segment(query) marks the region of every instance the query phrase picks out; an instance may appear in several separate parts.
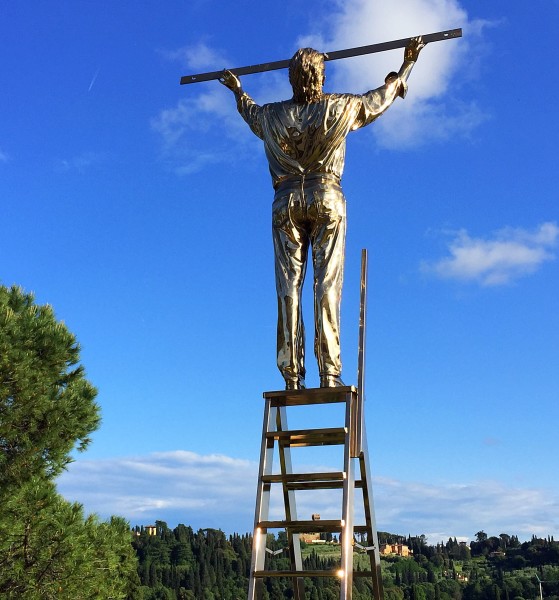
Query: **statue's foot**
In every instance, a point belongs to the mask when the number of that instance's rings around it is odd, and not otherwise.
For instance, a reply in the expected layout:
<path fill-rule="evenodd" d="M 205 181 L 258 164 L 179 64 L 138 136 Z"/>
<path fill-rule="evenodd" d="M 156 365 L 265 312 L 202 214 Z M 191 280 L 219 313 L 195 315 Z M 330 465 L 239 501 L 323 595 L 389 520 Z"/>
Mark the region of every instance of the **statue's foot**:
<path fill-rule="evenodd" d="M 346 387 L 340 376 L 332 375 L 323 375 L 320 379 L 320 387 L 323 388 L 342 387 Z"/>
<path fill-rule="evenodd" d="M 306 387 L 304 378 L 300 377 L 295 377 L 293 378 L 285 379 L 286 385 L 285 389 L 288 390 L 298 390 L 305 389 L 305 386 Z"/>

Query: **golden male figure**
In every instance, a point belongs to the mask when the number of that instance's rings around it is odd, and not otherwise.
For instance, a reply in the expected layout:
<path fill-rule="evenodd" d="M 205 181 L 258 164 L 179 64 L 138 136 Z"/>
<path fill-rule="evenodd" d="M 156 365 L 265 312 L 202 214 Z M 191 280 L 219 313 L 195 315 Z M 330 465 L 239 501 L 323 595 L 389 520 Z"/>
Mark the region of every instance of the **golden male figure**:
<path fill-rule="evenodd" d="M 345 198 L 340 184 L 344 166 L 346 137 L 349 132 L 369 124 L 381 115 L 398 96 L 404 97 L 407 90 L 406 82 L 424 44 L 420 38 L 414 38 L 405 49 L 404 60 L 399 72 L 388 75 L 383 86 L 361 95 L 323 93 L 324 76 L 324 55 L 310 48 L 299 49 L 290 61 L 289 79 L 293 89 L 293 99 L 259 106 L 243 90 L 239 79 L 229 71 L 224 71 L 220 81 L 235 94 L 239 112 L 255 134 L 263 140 L 275 192 L 272 208 L 272 223 L 278 308 L 277 345 L 277 364 L 289 390 L 305 388 L 305 339 L 301 305 L 301 293 L 306 271 L 309 245 L 312 253 L 314 276 L 315 353 L 318 363 L 321 387 L 344 386 L 341 379 L 340 326 L 340 307 L 343 278 L 346 224 Z"/>

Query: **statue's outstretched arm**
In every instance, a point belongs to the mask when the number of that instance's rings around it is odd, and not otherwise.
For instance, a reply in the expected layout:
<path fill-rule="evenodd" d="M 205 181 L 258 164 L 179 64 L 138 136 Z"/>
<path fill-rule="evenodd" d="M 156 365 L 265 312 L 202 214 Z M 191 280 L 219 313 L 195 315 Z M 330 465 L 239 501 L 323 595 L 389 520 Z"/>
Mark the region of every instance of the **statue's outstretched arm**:
<path fill-rule="evenodd" d="M 389 73 L 385 79 L 386 84 L 391 83 L 393 80 L 398 79 L 402 82 L 400 90 L 398 94 L 400 97 L 404 98 L 407 92 L 407 87 L 406 82 L 418 58 L 421 50 L 426 46 L 421 37 L 411 38 L 411 39 L 404 51 L 404 61 L 398 73 L 394 72 Z"/>
<path fill-rule="evenodd" d="M 235 74 L 228 70 L 224 70 L 219 78 L 220 82 L 234 93 L 237 103 L 237 108 L 239 112 L 251 129 L 258 137 L 262 138 L 263 134 L 259 116 L 260 116 L 261 108 L 242 88 L 240 80 Z"/>

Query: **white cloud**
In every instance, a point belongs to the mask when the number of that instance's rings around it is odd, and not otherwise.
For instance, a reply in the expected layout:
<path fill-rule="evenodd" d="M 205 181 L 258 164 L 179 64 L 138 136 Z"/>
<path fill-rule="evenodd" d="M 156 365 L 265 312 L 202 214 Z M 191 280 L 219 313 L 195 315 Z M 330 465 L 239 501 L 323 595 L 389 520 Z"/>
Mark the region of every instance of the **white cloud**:
<path fill-rule="evenodd" d="M 457 0 L 405 0 L 395 3 L 390 0 L 340 0 L 329 14 L 313 23 L 314 30 L 308 35 L 295 40 L 292 49 L 310 44 L 320 50 L 329 51 L 379 42 L 459 27 L 464 28 L 464 38 L 430 44 L 424 49 L 410 80 L 410 91 L 404 102 L 399 101 L 370 128 L 378 144 L 385 147 L 403 148 L 445 139 L 455 135 L 466 136 L 487 119 L 485 110 L 456 90 L 471 73 L 473 65 L 479 61 L 481 32 L 487 23 L 470 19 Z M 203 89 L 190 85 L 184 87 L 185 98 L 174 107 L 166 109 L 152 121 L 153 128 L 161 136 L 164 147 L 164 156 L 178 173 L 191 173 L 212 164 L 245 159 L 251 133 L 236 112 L 234 100 L 229 92 L 220 88 L 217 82 L 202 83 Z M 388 72 L 399 68 L 404 51 L 400 50 L 329 63 L 327 90 L 360 93 L 379 86 Z M 191 71 L 216 70 L 234 64 L 219 51 L 200 41 L 200 43 L 161 53 L 168 59 L 179 61 Z M 289 97 L 291 92 L 285 71 L 242 81 L 248 91 L 260 104 Z"/>
<path fill-rule="evenodd" d="M 183 67 L 199 70 L 205 69 L 212 70 L 217 70 L 225 67 L 229 65 L 229 61 L 224 54 L 201 41 L 195 44 L 189 45 L 173 50 L 160 50 L 159 53 L 168 60 L 179 62 Z"/>
<path fill-rule="evenodd" d="M 552 251 L 557 245 L 559 237 L 559 228 L 555 222 L 545 222 L 532 231 L 521 229 L 507 228 L 497 231 L 491 239 L 472 238 L 465 229 L 455 232 L 448 248 L 451 256 L 432 262 L 424 262 L 421 266 L 422 271 L 442 278 L 468 282 L 475 282 L 483 286 L 494 286 L 508 284 L 519 278 L 535 272 L 543 263 L 554 259 L 555 255 Z"/>
<path fill-rule="evenodd" d="M 195 527 L 217 527 L 229 532 L 243 532 L 251 530 L 256 489 L 257 463 L 221 455 L 202 455 L 187 451 L 174 451 L 134 457 L 99 460 L 81 460 L 71 465 L 70 470 L 59 479 L 59 489 L 67 499 L 83 503 L 88 511 L 98 512 L 104 518 L 116 513 L 130 520 L 132 524 L 148 524 L 156 519 L 166 521 L 171 525 L 182 523 Z M 556 493 L 545 489 L 515 488 L 497 481 L 433 484 L 401 481 L 384 477 L 376 477 L 373 482 L 378 527 L 382 530 L 402 534 L 426 534 L 432 544 L 452 536 L 471 539 L 480 529 L 496 535 L 502 532 L 514 533 L 525 539 L 533 535 L 557 535 L 559 531 L 559 498 Z M 312 513 L 319 512 L 323 518 L 340 519 L 341 497 L 339 492 L 314 492 L 297 492 L 297 507 L 300 517 L 309 518 Z M 272 497 L 271 518 L 283 518 L 279 488 Z M 356 522 L 362 522 L 361 511 L 356 509 Z M 356 491 L 356 508 L 361 503 L 360 494 Z M 325 470 L 324 465 L 310 470 Z"/>
<path fill-rule="evenodd" d="M 409 92 L 404 102 L 398 101 L 370 128 L 379 144 L 386 147 L 399 148 L 414 146 L 436 140 L 443 140 L 453 135 L 467 135 L 488 117 L 485 112 L 471 100 L 462 101 L 455 92 L 459 80 L 463 80 L 465 71 L 470 73 L 472 64 L 477 58 L 476 42 L 487 23 L 471 20 L 457 0 L 405 0 L 395 3 L 390 0 L 347 0 L 339 3 L 339 11 L 328 16 L 325 22 L 319 23 L 320 31 L 299 40 L 299 45 L 311 45 L 320 50 L 331 51 L 462 27 L 464 31 L 464 38 L 429 44 L 422 52 L 409 81 Z M 332 84 L 327 89 L 360 93 L 381 85 L 387 73 L 398 69 L 402 61 L 404 51 L 398 50 L 329 63 L 328 69 L 333 71 Z"/>
<path fill-rule="evenodd" d="M 162 157 L 178 175 L 187 175 L 213 165 L 242 161 L 254 154 L 263 155 L 260 141 L 251 132 L 238 113 L 235 99 L 232 93 L 216 81 L 210 81 L 199 86 L 191 85 L 184 86 L 184 97 L 173 107 L 164 109 L 151 122 L 151 127 L 159 136 L 162 146 Z M 211 71 L 233 65 L 223 54 L 202 43 L 171 51 L 161 52 L 168 60 L 177 60 L 193 72 Z M 284 97 L 289 93 L 289 85 L 286 78 L 271 72 L 266 78 L 265 85 L 259 87 L 257 91 L 259 102 L 263 103 Z"/>
<path fill-rule="evenodd" d="M 465 483 L 449 483 L 437 485 L 396 481 L 388 478 L 379 478 L 376 483 L 376 498 L 380 500 L 378 504 L 378 513 L 382 514 L 386 522 L 399 524 L 400 528 L 398 532 L 416 534 L 424 533 L 432 544 L 455 536 L 472 539 L 477 531 L 485 530 L 490 536 L 505 532 L 518 535 L 522 539 L 529 539 L 533 534 L 543 536 L 552 535 L 559 527 L 558 513 L 559 497 L 551 491 L 543 489 L 517 488 L 495 481 L 484 481 Z"/>
<path fill-rule="evenodd" d="M 81 460 L 72 464 L 69 470 L 59 479 L 59 489 L 66 498 L 83 503 L 88 510 L 105 515 L 117 514 L 124 516 L 134 524 L 145 524 L 156 519 L 208 526 L 212 523 L 223 523 L 222 528 L 229 522 L 250 524 L 254 500 L 253 496 L 256 479 L 256 463 L 220 455 L 201 455 L 186 451 L 175 451 L 142 456 L 100 460 Z"/>
<path fill-rule="evenodd" d="M 164 109 L 151 120 L 151 127 L 158 135 L 161 141 L 162 157 L 178 175 L 187 175 L 204 169 L 209 166 L 233 161 L 246 155 L 247 148 L 253 145 L 252 135 L 237 113 L 235 100 L 230 91 L 225 89 L 215 80 L 198 86 L 188 85 L 183 88 L 184 96 L 175 106 Z M 168 60 L 180 62 L 184 68 L 196 72 L 217 70 L 231 63 L 221 52 L 210 47 L 204 41 L 174 50 L 159 51 Z"/>

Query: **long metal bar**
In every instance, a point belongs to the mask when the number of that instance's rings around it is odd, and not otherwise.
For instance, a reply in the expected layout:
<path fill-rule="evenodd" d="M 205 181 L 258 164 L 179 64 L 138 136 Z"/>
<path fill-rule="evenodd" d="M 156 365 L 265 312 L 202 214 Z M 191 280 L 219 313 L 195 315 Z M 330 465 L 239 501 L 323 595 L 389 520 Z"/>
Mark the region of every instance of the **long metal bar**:
<path fill-rule="evenodd" d="M 329 61 L 375 53 L 406 47 L 412 38 L 404 38 L 402 39 L 369 45 L 337 51 L 329 52 L 325 55 L 325 61 Z M 288 68 L 290 59 L 282 60 L 229 69 L 233 73 L 238 76 L 281 69 Z M 462 36 L 462 28 L 455 29 L 426 34 L 421 36 L 425 44 L 432 42 L 452 39 L 457 38 Z M 181 85 L 201 82 L 218 79 L 222 76 L 223 70 L 217 71 L 183 76 L 180 80 Z"/>
<path fill-rule="evenodd" d="M 368 551 L 371 567 L 373 590 L 373 596 L 375 600 L 383 600 L 383 587 L 381 571 L 379 546 L 374 509 L 373 493 L 364 415 L 365 387 L 365 360 L 366 338 L 367 292 L 368 266 L 368 259 L 367 250 L 363 248 L 361 259 L 361 278 L 358 362 L 358 392 L 357 396 L 358 414 L 356 426 L 356 434 L 361 477 L 365 516 L 368 539 Z"/>
<path fill-rule="evenodd" d="M 368 257 L 367 250 L 362 248 L 361 259 L 360 300 L 359 329 L 358 342 L 358 374 L 357 407 L 354 415 L 355 419 L 353 425 L 352 456 L 356 458 L 360 456 L 362 450 L 363 436 L 362 426 L 364 417 L 365 383 L 365 360 L 366 326 L 367 292 Z"/>

